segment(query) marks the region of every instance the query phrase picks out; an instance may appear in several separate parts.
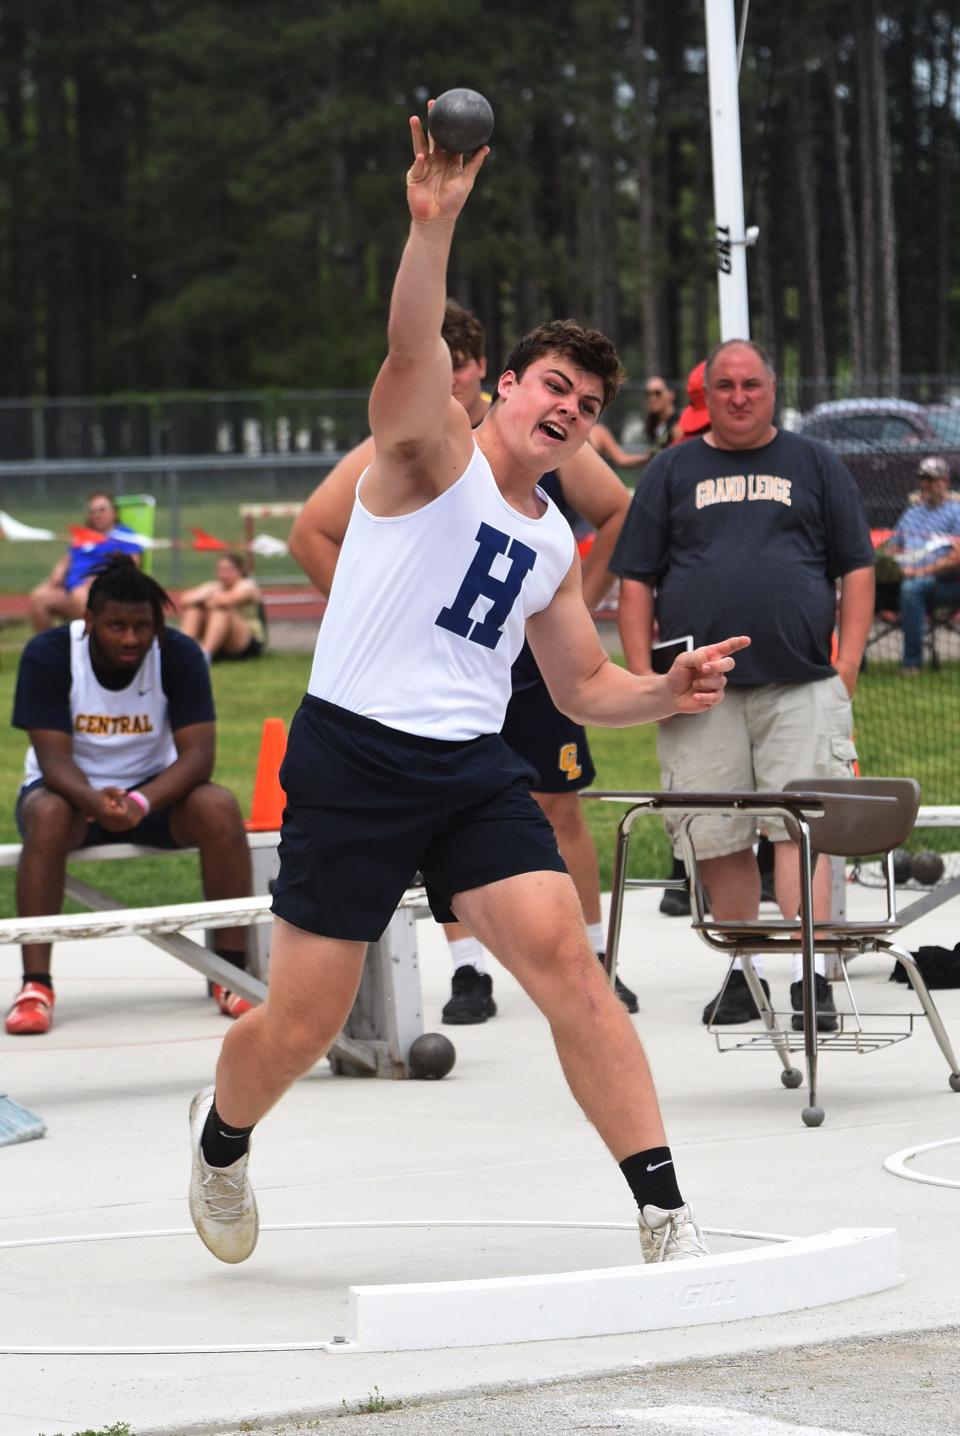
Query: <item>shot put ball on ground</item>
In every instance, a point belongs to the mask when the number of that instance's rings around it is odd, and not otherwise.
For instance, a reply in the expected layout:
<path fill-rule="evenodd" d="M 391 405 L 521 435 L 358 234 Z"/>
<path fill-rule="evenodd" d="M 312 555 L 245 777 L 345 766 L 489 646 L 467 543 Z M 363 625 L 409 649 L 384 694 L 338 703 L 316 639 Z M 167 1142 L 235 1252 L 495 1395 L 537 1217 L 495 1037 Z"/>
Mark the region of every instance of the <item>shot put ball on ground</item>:
<path fill-rule="evenodd" d="M 447 1075 L 453 1067 L 456 1059 L 456 1051 L 454 1045 L 445 1035 L 438 1033 L 425 1033 L 414 1040 L 409 1050 L 407 1064 L 411 1077 L 421 1079 L 438 1079 Z"/>
<path fill-rule="evenodd" d="M 914 854 L 911 863 L 911 874 L 916 881 L 926 886 L 931 886 L 938 882 L 943 876 L 945 868 L 942 856 L 934 851 L 924 850 Z"/>

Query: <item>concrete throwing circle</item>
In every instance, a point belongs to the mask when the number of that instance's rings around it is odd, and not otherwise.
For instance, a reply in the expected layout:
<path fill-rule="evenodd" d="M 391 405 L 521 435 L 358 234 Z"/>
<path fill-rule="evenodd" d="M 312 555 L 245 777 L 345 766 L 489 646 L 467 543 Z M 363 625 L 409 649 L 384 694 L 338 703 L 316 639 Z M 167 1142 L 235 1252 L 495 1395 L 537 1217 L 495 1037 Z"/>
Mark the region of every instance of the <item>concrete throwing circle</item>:
<path fill-rule="evenodd" d="M 921 1183 L 960 1189 L 960 1180 L 921 1173 L 907 1168 L 905 1164 L 926 1152 L 946 1147 L 960 1145 L 960 1138 L 952 1138 L 906 1148 L 884 1159 L 884 1168 L 894 1176 Z"/>
<path fill-rule="evenodd" d="M 749 1244 L 749 1249 L 652 1266 L 619 1264 L 561 1273 L 348 1286 L 347 1334 L 307 1340 L 141 1344 L 0 1344 L 0 1354 L 49 1356 L 214 1354 L 321 1350 L 331 1353 L 431 1349 L 614 1334 L 700 1324 L 801 1309 L 883 1289 L 900 1280 L 896 1233 L 887 1229 L 841 1229 L 811 1239 L 715 1228 L 707 1234 Z M 269 1311 L 275 1296 L 285 1311 L 299 1300 L 303 1309 L 295 1320 L 322 1326 L 327 1318 L 318 1308 L 320 1285 L 300 1257 L 294 1270 L 277 1272 L 263 1266 L 239 1270 L 216 1263 L 195 1274 L 193 1266 L 177 1271 L 175 1262 L 138 1262 L 136 1269 L 98 1257 L 89 1276 L 72 1272 L 73 1290 L 58 1303 L 73 1323 L 95 1328 L 109 1311 L 122 1321 L 130 1317 L 130 1281 L 137 1283 L 138 1312 L 151 1317 L 149 1294 L 170 1313 L 196 1303 L 204 1281 L 218 1304 L 227 1290 L 257 1316 Z M 635 1223 L 506 1220 L 308 1222 L 264 1225 L 262 1232 L 380 1232 L 388 1234 L 386 1250 L 422 1268 L 424 1261 L 389 1239 L 397 1231 L 456 1232 L 458 1264 L 462 1270 L 462 1233 L 467 1229 L 519 1232 L 525 1249 L 537 1231 L 636 1233 Z M 4 1253 L 72 1245 L 95 1248 L 107 1243 L 196 1236 L 192 1227 L 166 1230 L 90 1233 L 0 1242 Z M 337 1254 L 355 1270 L 361 1259 L 353 1242 Z M 45 1311 L 55 1309 L 47 1286 Z"/>

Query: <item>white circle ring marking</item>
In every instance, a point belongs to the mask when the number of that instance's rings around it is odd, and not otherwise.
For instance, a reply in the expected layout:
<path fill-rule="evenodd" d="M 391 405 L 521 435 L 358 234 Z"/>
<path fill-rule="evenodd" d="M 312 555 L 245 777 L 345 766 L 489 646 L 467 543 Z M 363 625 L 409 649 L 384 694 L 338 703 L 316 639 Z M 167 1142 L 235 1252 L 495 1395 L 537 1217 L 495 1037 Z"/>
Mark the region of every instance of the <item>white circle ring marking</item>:
<path fill-rule="evenodd" d="M 927 1151 L 960 1144 L 960 1138 L 952 1138 L 944 1140 L 905 1148 L 885 1159 L 884 1168 L 893 1175 L 917 1182 L 951 1188 L 960 1188 L 960 1180 L 929 1175 L 906 1169 L 905 1163 Z"/>
<path fill-rule="evenodd" d="M 73 1355 L 86 1356 L 126 1356 L 194 1354 L 199 1355 L 326 1350 L 331 1339 L 321 1341 L 236 1344 L 185 1344 L 130 1346 L 82 1346 L 78 1345 L 48 1346 L 0 1345 L 0 1355 L 49 1356 Z M 262 1225 L 261 1231 L 284 1232 L 293 1231 L 458 1228 L 543 1229 L 636 1231 L 636 1223 L 523 1220 L 457 1220 L 392 1220 L 305 1222 Z M 0 1241 L 0 1251 L 49 1246 L 195 1236 L 194 1227 L 122 1232 L 92 1233 Z M 795 1239 L 784 1235 L 741 1230 L 703 1227 L 705 1234 L 784 1244 Z"/>

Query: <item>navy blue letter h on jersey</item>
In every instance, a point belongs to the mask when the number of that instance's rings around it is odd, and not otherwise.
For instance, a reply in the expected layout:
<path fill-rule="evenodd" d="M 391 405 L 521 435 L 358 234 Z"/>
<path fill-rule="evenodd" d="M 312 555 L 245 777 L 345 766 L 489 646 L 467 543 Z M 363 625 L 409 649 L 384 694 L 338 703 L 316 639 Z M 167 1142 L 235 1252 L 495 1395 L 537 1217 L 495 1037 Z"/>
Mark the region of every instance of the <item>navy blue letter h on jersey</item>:
<path fill-rule="evenodd" d="M 502 627 L 518 596 L 524 579 L 536 562 L 536 551 L 481 521 L 476 537 L 478 548 L 452 605 L 442 609 L 436 620 L 438 626 L 490 649 L 495 649 L 502 635 Z M 471 610 L 477 599 L 482 596 L 492 600 L 491 607 L 481 622 L 471 618 Z M 504 578 L 495 578 L 490 570 L 498 555 L 507 555 L 511 567 Z"/>

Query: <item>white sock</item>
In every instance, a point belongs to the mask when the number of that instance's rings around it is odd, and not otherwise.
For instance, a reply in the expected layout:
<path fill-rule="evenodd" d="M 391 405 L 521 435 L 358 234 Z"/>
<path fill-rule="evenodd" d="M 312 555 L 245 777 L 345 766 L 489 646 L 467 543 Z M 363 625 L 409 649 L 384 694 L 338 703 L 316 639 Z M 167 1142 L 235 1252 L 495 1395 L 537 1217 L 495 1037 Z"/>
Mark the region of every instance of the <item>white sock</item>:
<path fill-rule="evenodd" d="M 765 975 L 764 962 L 762 957 L 755 956 L 753 959 L 753 967 L 758 977 L 762 977 Z M 738 957 L 733 964 L 733 970 L 742 971 L 742 962 Z"/>
<path fill-rule="evenodd" d="M 802 981 L 803 973 L 802 957 L 798 955 L 794 959 L 794 965 L 793 982 L 798 982 Z M 815 956 L 815 970 L 818 975 L 822 976 L 826 976 L 826 961 L 824 955 L 817 953 Z"/>
<path fill-rule="evenodd" d="M 455 970 L 463 966 L 471 966 L 482 974 L 486 973 L 485 951 L 477 939 L 472 936 L 449 942 L 450 956 Z"/>
<path fill-rule="evenodd" d="M 587 924 L 587 931 L 588 939 L 594 951 L 600 953 L 605 952 L 606 938 L 606 930 L 605 925 L 601 922 L 591 924 Z"/>

